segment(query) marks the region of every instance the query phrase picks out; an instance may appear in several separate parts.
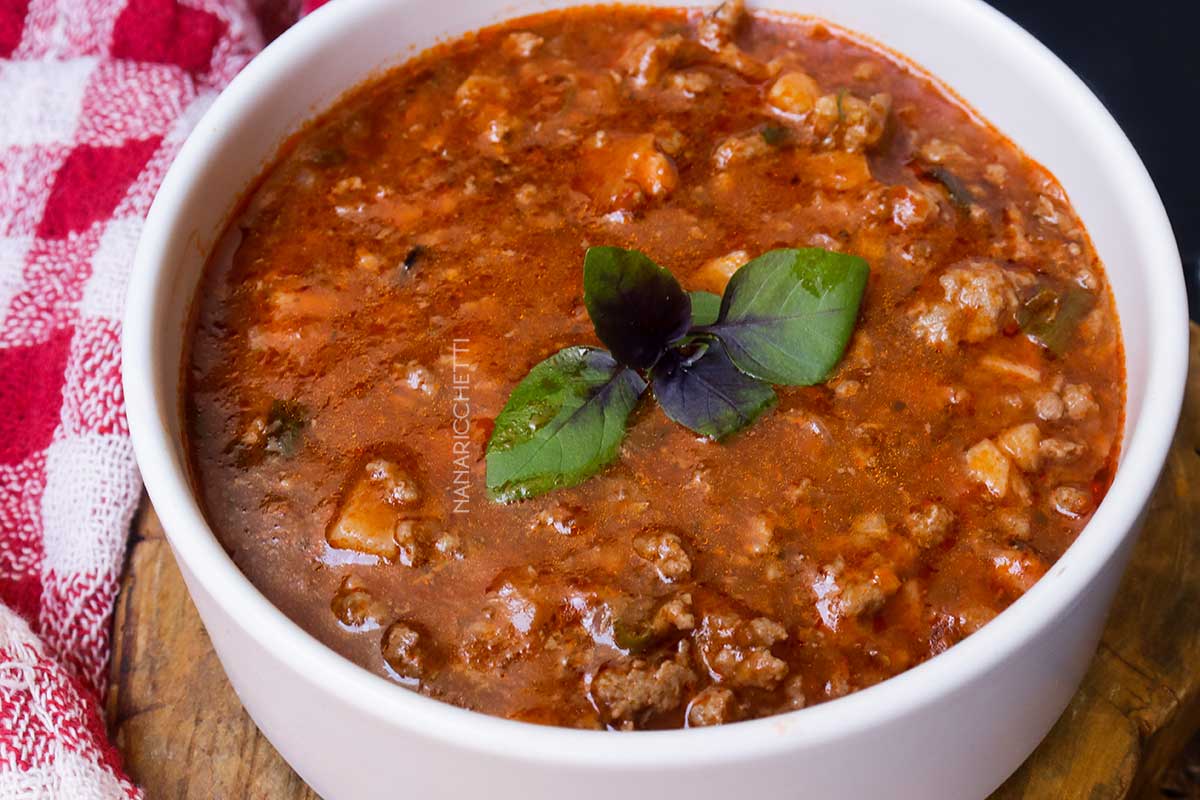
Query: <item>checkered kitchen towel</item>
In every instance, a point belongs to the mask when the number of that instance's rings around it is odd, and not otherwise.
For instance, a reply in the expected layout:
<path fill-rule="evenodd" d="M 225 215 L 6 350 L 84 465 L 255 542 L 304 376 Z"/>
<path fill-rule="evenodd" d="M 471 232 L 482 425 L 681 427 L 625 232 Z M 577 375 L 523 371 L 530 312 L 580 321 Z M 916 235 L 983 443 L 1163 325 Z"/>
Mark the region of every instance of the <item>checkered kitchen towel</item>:
<path fill-rule="evenodd" d="M 122 305 L 134 250 L 149 205 L 168 165 L 188 131 L 215 95 L 261 46 L 260 0 L 0 0 L 0 799 L 140 797 L 140 791 L 123 775 L 99 713 L 109 651 L 110 613 L 140 484 L 125 420 L 119 370 Z"/>

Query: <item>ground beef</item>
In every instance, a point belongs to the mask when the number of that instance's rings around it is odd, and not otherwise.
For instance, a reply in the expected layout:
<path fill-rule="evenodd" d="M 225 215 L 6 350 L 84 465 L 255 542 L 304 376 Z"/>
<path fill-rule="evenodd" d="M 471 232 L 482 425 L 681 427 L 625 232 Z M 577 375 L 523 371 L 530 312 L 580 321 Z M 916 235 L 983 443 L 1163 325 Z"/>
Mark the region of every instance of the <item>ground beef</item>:
<path fill-rule="evenodd" d="M 973 260 L 956 265 L 945 271 L 938 279 L 942 294 L 942 300 L 931 302 L 922 300 L 915 305 L 912 312 L 914 333 L 928 344 L 938 349 L 953 349 L 961 342 L 978 343 L 995 336 L 1007 325 L 1014 322 L 1019 302 L 1017 287 L 1028 284 L 1031 279 L 1027 273 L 1004 268 L 990 261 Z"/>
<path fill-rule="evenodd" d="M 687 711 L 687 723 L 689 727 L 703 727 L 726 723 L 736 719 L 738 711 L 735 695 L 730 690 L 714 686 L 710 686 L 696 695 L 689 704 Z"/>
<path fill-rule="evenodd" d="M 424 638 L 419 630 L 414 625 L 398 620 L 386 629 L 381 640 L 381 651 L 384 661 L 396 676 L 407 681 L 420 681 L 424 676 L 428 667 L 429 658 L 425 651 Z"/>
<path fill-rule="evenodd" d="M 906 527 L 913 541 L 922 548 L 927 548 L 936 546 L 942 542 L 950 531 L 954 521 L 954 514 L 943 506 L 936 503 L 929 502 L 909 514 L 905 520 Z"/>
<path fill-rule="evenodd" d="M 478 617 L 466 627 L 463 637 L 462 652 L 464 659 L 474 666 L 485 668 L 498 668 L 506 665 L 530 651 L 538 639 L 546 614 L 539 606 L 529 585 L 538 576 L 530 569 L 520 576 L 525 581 L 507 580 L 495 591 L 490 593 Z"/>
<path fill-rule="evenodd" d="M 591 694 L 597 705 L 614 726 L 627 729 L 642 726 L 652 715 L 665 713 L 680 706 L 687 690 L 696 680 L 696 675 L 688 664 L 688 647 L 682 646 L 674 659 L 653 662 L 638 658 L 625 658 L 608 664 L 596 674 L 591 683 Z"/>
<path fill-rule="evenodd" d="M 387 612 L 386 605 L 374 597 L 362 581 L 353 576 L 346 576 L 340 585 L 331 602 L 331 610 L 340 623 L 350 629 L 360 631 L 370 630 L 380 627 L 382 618 Z"/>
<path fill-rule="evenodd" d="M 1050 495 L 1050 503 L 1053 509 L 1062 515 L 1072 518 L 1080 517 L 1090 512 L 1093 506 L 1093 502 L 1090 493 L 1083 489 L 1068 485 L 1064 485 L 1055 488 Z"/>
<path fill-rule="evenodd" d="M 787 631 L 778 623 L 763 617 L 746 620 L 732 613 L 719 613 L 705 616 L 696 635 L 696 640 L 701 654 L 711 672 L 716 674 L 721 681 L 732 687 L 749 687 L 772 690 L 788 673 L 787 663 L 771 653 L 771 647 L 787 638 Z"/>
<path fill-rule="evenodd" d="M 691 572 L 691 562 L 682 540 L 678 533 L 665 528 L 651 528 L 634 539 L 634 549 L 637 556 L 653 565 L 659 576 L 664 582 L 671 583 L 687 579 Z"/>

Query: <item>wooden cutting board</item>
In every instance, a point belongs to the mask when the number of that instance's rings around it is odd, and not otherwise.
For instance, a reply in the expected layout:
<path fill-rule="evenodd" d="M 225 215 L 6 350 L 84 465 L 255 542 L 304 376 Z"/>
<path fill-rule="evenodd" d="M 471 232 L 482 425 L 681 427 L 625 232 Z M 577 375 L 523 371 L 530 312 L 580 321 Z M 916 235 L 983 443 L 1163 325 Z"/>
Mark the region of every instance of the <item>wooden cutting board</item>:
<path fill-rule="evenodd" d="M 1200 726 L 1200 328 L 1193 325 L 1188 393 L 1180 428 L 1138 544 L 1098 652 L 1080 690 L 1053 730 L 1029 759 L 994 795 L 992 800 L 1103 800 L 1160 798 L 1158 782 L 1168 763 Z M 130 772 L 153 800 L 307 800 L 317 797 L 286 765 L 244 712 L 227 681 L 189 597 L 153 510 L 147 504 L 139 515 L 114 619 L 114 648 L 107 708 L 109 725 Z"/>

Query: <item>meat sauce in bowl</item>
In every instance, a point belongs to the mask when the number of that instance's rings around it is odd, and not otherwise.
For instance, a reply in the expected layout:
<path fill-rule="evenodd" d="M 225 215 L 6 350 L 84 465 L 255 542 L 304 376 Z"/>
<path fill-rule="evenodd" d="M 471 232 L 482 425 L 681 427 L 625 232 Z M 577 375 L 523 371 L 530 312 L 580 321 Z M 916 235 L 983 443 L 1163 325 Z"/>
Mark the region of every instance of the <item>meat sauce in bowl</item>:
<path fill-rule="evenodd" d="M 710 725 L 794 710 L 882 681 L 940 652 L 985 624 L 1037 581 L 1074 540 L 1108 487 L 1119 450 L 1124 394 L 1120 332 L 1103 267 L 1056 180 L 914 66 L 819 20 L 749 13 L 732 0 L 713 11 L 595 6 L 516 20 L 437 47 L 347 96 L 286 146 L 226 233 L 199 290 L 184 390 L 193 471 L 210 524 L 243 572 L 285 613 L 337 652 L 416 691 L 486 713 L 547 724 L 623 729 Z M 495 419 L 531 367 L 569 345 L 599 345 L 582 298 L 582 263 L 589 246 L 636 248 L 671 270 L 686 289 L 721 293 L 737 268 L 770 249 L 810 247 L 862 256 L 871 268 L 856 328 L 837 369 L 820 385 L 776 387 L 777 402 L 746 428 L 717 442 L 676 424 L 647 396 L 635 408 L 617 458 L 588 480 L 515 503 L 489 497 L 485 455 Z"/>

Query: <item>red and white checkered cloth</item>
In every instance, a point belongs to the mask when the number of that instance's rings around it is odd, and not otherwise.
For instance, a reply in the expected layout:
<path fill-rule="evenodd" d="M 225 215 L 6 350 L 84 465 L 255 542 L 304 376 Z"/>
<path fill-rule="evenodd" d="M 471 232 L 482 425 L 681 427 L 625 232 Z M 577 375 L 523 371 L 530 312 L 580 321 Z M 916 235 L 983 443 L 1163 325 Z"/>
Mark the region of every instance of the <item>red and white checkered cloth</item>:
<path fill-rule="evenodd" d="M 142 794 L 121 772 L 118 754 L 107 739 L 100 709 L 109 652 L 110 614 L 140 485 L 124 414 L 119 349 L 123 301 L 135 246 L 152 198 L 179 145 L 214 96 L 262 45 L 261 12 L 277 26 L 286 16 L 289 0 L 0 0 L 0 798 L 136 798 Z"/>

